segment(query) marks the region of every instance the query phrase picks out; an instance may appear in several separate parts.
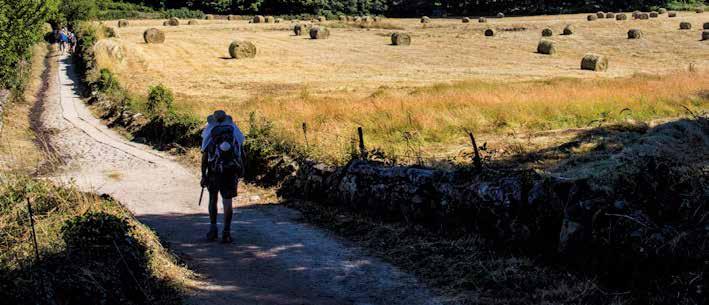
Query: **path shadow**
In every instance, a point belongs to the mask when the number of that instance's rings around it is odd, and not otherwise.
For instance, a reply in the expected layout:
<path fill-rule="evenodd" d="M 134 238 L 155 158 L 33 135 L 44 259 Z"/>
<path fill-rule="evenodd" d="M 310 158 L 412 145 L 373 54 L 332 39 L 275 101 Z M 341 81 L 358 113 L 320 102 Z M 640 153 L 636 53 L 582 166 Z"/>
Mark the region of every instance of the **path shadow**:
<path fill-rule="evenodd" d="M 148 215 L 137 216 L 139 220 L 161 233 L 159 238 L 170 245 L 191 269 L 207 277 L 205 286 L 196 289 L 194 298 L 197 303 L 213 300 L 229 300 L 227 304 L 392 304 L 395 299 L 407 298 L 400 292 L 400 283 L 388 283 L 386 278 L 395 273 L 388 265 L 372 263 L 358 255 L 353 256 L 339 241 L 335 241 L 327 234 L 300 223 L 300 213 L 278 205 L 251 205 L 236 208 L 232 228 L 233 243 L 228 245 L 206 241 L 205 235 L 210 226 L 207 213 L 191 214 Z M 414 300 L 406 304 L 416 304 L 428 301 L 424 298 L 418 301 Z M 219 215 L 220 233 L 222 215 Z M 381 302 L 389 298 L 392 302 Z"/>

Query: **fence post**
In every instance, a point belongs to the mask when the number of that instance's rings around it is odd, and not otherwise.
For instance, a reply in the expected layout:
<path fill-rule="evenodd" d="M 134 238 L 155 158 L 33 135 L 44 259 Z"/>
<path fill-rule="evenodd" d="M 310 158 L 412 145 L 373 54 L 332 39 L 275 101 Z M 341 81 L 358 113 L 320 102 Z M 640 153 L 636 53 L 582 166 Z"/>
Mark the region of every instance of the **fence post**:
<path fill-rule="evenodd" d="M 305 146 L 306 144 L 306 150 L 309 146 L 307 135 L 307 123 L 305 122 L 302 123 L 302 128 L 304 136 Z"/>
<path fill-rule="evenodd" d="M 30 221 L 32 232 L 33 241 L 35 253 L 36 262 L 39 263 L 39 259 L 38 245 L 37 241 L 36 234 L 33 217 L 33 213 L 29 197 L 26 198 L 26 199 L 28 207 L 28 210 Z"/>
<path fill-rule="evenodd" d="M 476 170 L 481 171 L 482 169 L 482 163 L 481 158 L 479 154 L 478 147 L 475 140 L 474 136 L 472 132 L 468 132 L 474 151 L 474 153 L 473 162 L 476 169 Z"/>
<path fill-rule="evenodd" d="M 362 127 L 358 127 L 357 131 L 358 131 L 359 142 L 360 158 L 365 159 L 366 157 L 366 149 L 365 147 L 363 135 L 363 131 Z"/>

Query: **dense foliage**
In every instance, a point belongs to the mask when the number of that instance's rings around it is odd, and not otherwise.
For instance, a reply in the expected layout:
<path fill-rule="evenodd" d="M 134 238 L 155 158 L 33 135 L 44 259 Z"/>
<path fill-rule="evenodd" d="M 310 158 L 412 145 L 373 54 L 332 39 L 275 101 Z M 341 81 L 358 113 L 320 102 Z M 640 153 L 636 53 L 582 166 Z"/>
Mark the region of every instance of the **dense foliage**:
<path fill-rule="evenodd" d="M 385 0 L 123 0 L 129 2 L 156 8 L 175 8 L 186 7 L 201 10 L 208 13 L 217 13 L 226 14 L 230 13 L 245 14 L 257 13 L 266 14 L 361 14 L 365 13 L 376 14 L 384 14 L 388 16 L 453 15 L 489 15 L 499 12 L 524 14 L 555 13 L 582 11 L 630 9 L 647 9 L 660 6 L 673 7 L 690 7 L 705 4 L 703 0 L 632 0 L 628 1 L 608 0 L 550 0 L 544 1 L 532 0 Z"/>
<path fill-rule="evenodd" d="M 29 58 L 31 49 L 34 44 L 42 38 L 46 29 L 44 25 L 47 21 L 56 11 L 57 4 L 56 0 L 0 0 L 0 89 L 5 88 L 19 88 L 22 84 L 24 62 Z"/>

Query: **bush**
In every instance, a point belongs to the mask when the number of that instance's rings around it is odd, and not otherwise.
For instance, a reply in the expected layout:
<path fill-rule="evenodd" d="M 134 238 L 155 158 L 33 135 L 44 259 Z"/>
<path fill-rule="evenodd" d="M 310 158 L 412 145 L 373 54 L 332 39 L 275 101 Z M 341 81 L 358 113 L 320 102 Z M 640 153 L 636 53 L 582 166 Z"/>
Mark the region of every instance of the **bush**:
<path fill-rule="evenodd" d="M 49 17 L 55 13 L 57 8 L 55 2 L 47 1 L 19 0 L 14 0 L 9 3 L 3 1 L 3 5 L 0 5 L 0 89 L 7 88 L 22 90 L 22 85 L 24 81 L 22 72 L 24 67 L 23 63 L 29 59 L 32 46 L 43 38 L 43 34 L 48 30 L 44 26 Z"/>
<path fill-rule="evenodd" d="M 67 24 L 73 27 L 77 25 L 79 21 L 84 21 L 91 20 L 97 18 L 99 10 L 96 1 L 90 0 L 65 0 L 61 2 L 60 11 L 62 15 L 63 19 L 62 21 L 66 21 Z"/>
<path fill-rule="evenodd" d="M 100 91 L 104 92 L 108 92 L 120 89 L 120 85 L 118 81 L 114 76 L 110 70 L 104 68 L 100 70 L 99 77 L 95 84 L 96 84 L 96 88 Z"/>
<path fill-rule="evenodd" d="M 152 116 L 159 117 L 165 117 L 169 114 L 173 112 L 173 106 L 174 98 L 173 94 L 171 90 L 160 84 L 160 85 L 150 87 L 149 92 L 146 108 L 147 113 Z"/>
<path fill-rule="evenodd" d="M 170 18 L 193 19 L 204 19 L 205 15 L 202 11 L 196 10 L 191 10 L 185 7 L 178 9 L 170 9 L 162 12 L 164 18 Z"/>
<path fill-rule="evenodd" d="M 105 256 L 113 256 L 116 251 L 115 246 L 120 247 L 134 243 L 130 241 L 130 234 L 131 228 L 127 221 L 110 214 L 93 212 L 69 220 L 62 226 L 61 230 L 62 238 L 65 242 L 68 251 L 73 255 L 77 255 L 88 258 L 100 259 Z"/>

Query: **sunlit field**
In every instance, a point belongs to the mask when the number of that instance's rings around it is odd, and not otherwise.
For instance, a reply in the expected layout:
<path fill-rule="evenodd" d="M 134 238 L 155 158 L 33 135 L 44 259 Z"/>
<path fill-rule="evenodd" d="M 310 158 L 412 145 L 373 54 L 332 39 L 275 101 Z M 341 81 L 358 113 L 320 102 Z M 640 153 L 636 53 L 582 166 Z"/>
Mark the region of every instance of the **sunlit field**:
<path fill-rule="evenodd" d="M 280 134 L 295 143 L 306 144 L 301 125 L 307 123 L 310 152 L 321 158 L 339 160 L 346 154 L 357 127 L 364 127 L 366 143 L 395 156 L 418 154 L 430 158 L 457 156 L 469 146 L 466 131 L 474 131 L 481 140 L 495 144 L 505 137 L 540 131 L 585 127 L 603 122 L 646 121 L 706 110 L 709 104 L 709 41 L 701 41 L 702 24 L 707 21 L 708 13 L 680 12 L 677 18 L 668 18 L 666 14 L 654 19 L 620 21 L 605 19 L 589 22 L 581 15 L 515 17 L 463 24 L 459 19 L 434 19 L 424 27 L 417 19 L 387 19 L 369 26 L 331 21 L 322 24 L 332 30 L 328 40 L 314 40 L 292 34 L 293 21 L 276 24 L 250 24 L 246 21 L 200 20 L 198 25 L 162 26 L 162 20 L 131 21 L 128 27 L 116 28 L 119 36 L 98 44 L 99 64 L 116 72 L 124 86 L 138 96 L 145 96 L 149 86 L 161 83 L 174 90 L 178 109 L 204 116 L 218 108 L 224 108 L 243 123 L 251 112 L 273 121 Z M 235 39 L 252 41 L 258 49 L 256 58 L 235 60 L 229 58 L 228 44 Z M 579 70 L 581 58 L 589 52 L 607 55 L 610 61 L 608 72 L 595 72 Z M 551 56 L 535 53 L 543 28 L 552 28 L 559 53 Z M 143 30 L 155 26 L 166 33 L 165 44 L 144 44 L 142 37 Z M 389 36 L 394 30 L 412 33 L 412 46 L 392 46 Z M 640 28 L 646 36 L 639 40 L 627 40 L 627 30 Z M 574 35 L 559 35 L 568 23 L 576 27 Z M 692 22 L 693 30 L 679 30 L 680 21 Z M 496 37 L 484 37 L 485 28 L 497 29 Z M 104 23 L 116 27 L 114 21 Z"/>

